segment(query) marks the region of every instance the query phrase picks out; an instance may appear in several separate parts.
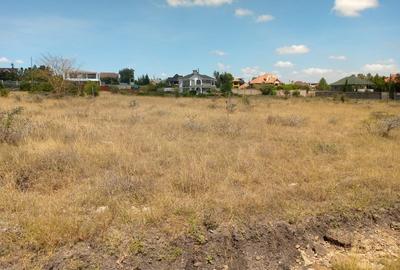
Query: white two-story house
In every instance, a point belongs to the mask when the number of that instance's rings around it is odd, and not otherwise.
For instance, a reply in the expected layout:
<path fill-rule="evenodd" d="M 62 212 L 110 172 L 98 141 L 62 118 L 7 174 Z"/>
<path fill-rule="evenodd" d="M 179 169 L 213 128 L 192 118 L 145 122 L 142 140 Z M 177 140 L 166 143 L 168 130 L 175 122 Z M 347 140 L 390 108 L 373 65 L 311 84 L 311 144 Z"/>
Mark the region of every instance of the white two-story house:
<path fill-rule="evenodd" d="M 179 86 L 180 92 L 195 92 L 198 94 L 203 94 L 211 91 L 211 90 L 216 88 L 216 79 L 212 77 L 205 75 L 200 74 L 198 70 L 193 70 L 193 73 L 190 74 L 183 77 L 179 78 Z"/>

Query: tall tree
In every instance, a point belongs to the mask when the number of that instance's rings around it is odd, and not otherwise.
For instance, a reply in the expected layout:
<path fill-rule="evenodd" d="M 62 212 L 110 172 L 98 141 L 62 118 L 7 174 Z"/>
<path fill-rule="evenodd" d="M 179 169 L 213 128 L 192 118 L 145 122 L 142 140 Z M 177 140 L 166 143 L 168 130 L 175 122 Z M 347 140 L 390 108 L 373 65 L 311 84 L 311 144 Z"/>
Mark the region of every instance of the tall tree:
<path fill-rule="evenodd" d="M 223 73 L 219 75 L 220 83 L 220 88 L 223 93 L 230 93 L 232 90 L 232 83 L 234 79 L 232 74 L 228 73 Z"/>
<path fill-rule="evenodd" d="M 220 76 L 220 72 L 216 71 L 214 71 L 214 75 L 213 73 L 215 80 L 216 78 L 216 87 L 219 88 L 220 88 L 221 84 Z"/>
<path fill-rule="evenodd" d="M 133 81 L 134 81 L 134 69 L 126 68 L 123 69 L 119 71 L 120 77 L 120 82 L 123 83 L 129 84 L 130 83 Z"/>
<path fill-rule="evenodd" d="M 47 76 L 47 81 L 51 86 L 54 92 L 59 95 L 64 95 L 67 90 L 68 82 L 64 80 L 63 76 L 69 73 L 77 71 L 74 60 L 68 59 L 61 56 L 57 56 L 49 54 L 42 56 L 41 62 L 43 67 L 45 67 L 44 71 L 48 70 L 50 72 L 44 72 L 40 75 Z"/>
<path fill-rule="evenodd" d="M 321 80 L 319 82 L 318 86 L 318 90 L 320 90 L 325 91 L 330 89 L 330 87 L 325 79 L 326 78 L 321 78 Z"/>

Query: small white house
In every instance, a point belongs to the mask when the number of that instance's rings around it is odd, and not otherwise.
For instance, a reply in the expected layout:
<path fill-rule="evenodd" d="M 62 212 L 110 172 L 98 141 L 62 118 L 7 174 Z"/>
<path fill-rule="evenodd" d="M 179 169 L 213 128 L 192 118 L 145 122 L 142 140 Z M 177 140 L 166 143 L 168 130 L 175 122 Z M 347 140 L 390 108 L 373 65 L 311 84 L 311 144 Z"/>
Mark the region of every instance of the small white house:
<path fill-rule="evenodd" d="M 72 72 L 68 72 L 63 75 L 64 80 L 75 82 L 99 82 L 100 84 L 100 73 L 87 71 L 70 71 Z"/>

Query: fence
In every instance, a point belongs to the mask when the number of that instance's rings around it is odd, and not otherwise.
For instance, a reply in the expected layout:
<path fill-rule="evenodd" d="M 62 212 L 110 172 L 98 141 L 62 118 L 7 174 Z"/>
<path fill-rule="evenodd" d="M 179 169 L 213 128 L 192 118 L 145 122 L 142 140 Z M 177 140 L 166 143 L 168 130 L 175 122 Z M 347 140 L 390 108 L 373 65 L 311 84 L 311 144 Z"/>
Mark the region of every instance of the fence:
<path fill-rule="evenodd" d="M 339 95 L 344 95 L 348 98 L 353 99 L 383 99 L 387 98 L 387 94 L 386 93 L 376 92 L 346 92 L 328 91 L 316 91 L 315 94 L 318 97 L 335 97 Z"/>
<path fill-rule="evenodd" d="M 19 89 L 20 85 L 20 82 L 16 81 L 6 81 L 0 80 L 0 84 L 4 86 L 5 88 L 18 89 Z"/>

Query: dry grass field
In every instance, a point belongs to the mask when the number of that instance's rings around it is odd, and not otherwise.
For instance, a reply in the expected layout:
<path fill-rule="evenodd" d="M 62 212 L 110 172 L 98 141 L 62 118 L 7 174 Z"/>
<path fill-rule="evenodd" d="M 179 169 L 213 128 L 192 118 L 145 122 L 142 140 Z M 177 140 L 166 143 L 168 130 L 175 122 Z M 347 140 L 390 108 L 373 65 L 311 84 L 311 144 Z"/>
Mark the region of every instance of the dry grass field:
<path fill-rule="evenodd" d="M 400 131 L 394 130 L 388 138 L 369 133 L 363 123 L 378 111 L 400 115 L 400 104 L 392 102 L 365 101 L 341 103 L 327 100 L 294 98 L 287 100 L 253 96 L 247 105 L 239 98 L 233 99 L 232 111 L 228 113 L 225 99 L 166 98 L 112 95 L 105 93 L 95 99 L 81 98 L 43 99 L 28 95 L 15 93 L 7 98 L 0 98 L 0 111 L 8 111 L 18 107 L 24 108 L 14 119 L 15 129 L 0 146 L 0 266 L 11 269 L 41 269 L 47 259 L 61 247 L 72 247 L 78 243 L 95 243 L 116 254 L 127 251 L 136 254 L 143 252 L 143 240 L 148 235 L 160 234 L 174 239 L 183 235 L 193 236 L 200 244 L 205 240 L 201 232 L 205 228 L 260 222 L 286 221 L 294 223 L 305 218 L 320 215 L 391 207 L 400 200 Z M 177 247 L 169 255 L 177 257 L 183 252 Z"/>

